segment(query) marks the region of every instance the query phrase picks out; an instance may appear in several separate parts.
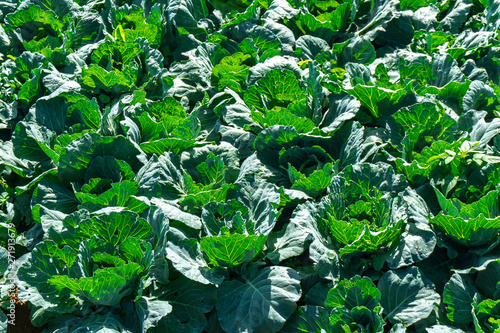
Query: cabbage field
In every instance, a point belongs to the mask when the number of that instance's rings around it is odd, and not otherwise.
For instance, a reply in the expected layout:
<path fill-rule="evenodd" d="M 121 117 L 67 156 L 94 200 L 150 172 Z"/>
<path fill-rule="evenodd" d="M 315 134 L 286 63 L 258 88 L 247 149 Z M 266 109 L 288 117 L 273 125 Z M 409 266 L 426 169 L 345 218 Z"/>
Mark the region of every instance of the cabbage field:
<path fill-rule="evenodd" d="M 171 333 L 268 333 L 279 332 L 338 333 L 359 332 L 500 333 L 500 0 L 0 0 L 0 309 L 0 333 Z"/>

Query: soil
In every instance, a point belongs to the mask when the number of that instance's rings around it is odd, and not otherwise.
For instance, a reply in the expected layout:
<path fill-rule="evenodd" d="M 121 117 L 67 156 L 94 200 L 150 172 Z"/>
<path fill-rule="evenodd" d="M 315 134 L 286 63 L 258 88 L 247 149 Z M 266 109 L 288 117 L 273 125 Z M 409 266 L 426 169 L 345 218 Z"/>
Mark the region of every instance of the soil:
<path fill-rule="evenodd" d="M 27 302 L 21 302 L 17 297 L 17 286 L 14 294 L 9 297 L 15 301 L 15 325 L 8 325 L 8 333 L 41 333 L 47 326 L 38 327 L 32 326 L 30 319 L 30 315 L 31 311 Z"/>

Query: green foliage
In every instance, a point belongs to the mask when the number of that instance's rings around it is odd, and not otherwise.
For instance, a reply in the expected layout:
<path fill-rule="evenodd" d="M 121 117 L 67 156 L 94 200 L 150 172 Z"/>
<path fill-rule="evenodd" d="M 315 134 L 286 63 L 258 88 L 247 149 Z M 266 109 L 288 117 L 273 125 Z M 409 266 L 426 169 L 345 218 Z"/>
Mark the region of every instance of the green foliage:
<path fill-rule="evenodd" d="M 496 332 L 500 330 L 500 185 L 500 39 L 500 6 L 498 1 L 398 0 L 356 1 L 330 0 L 159 0 L 153 1 L 11 0 L 0 2 L 0 246 L 0 333 L 9 331 L 10 284 L 15 282 L 19 301 L 28 303 L 31 324 L 48 332 L 256 332 Z"/>

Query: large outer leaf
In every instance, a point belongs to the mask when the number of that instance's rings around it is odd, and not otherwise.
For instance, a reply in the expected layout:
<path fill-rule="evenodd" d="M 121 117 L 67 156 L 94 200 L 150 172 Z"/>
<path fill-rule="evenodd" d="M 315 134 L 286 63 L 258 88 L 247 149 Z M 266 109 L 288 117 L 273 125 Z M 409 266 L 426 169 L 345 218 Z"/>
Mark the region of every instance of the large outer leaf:
<path fill-rule="evenodd" d="M 332 333 L 334 332 L 330 324 L 330 318 L 329 320 L 330 311 L 324 307 L 318 306 L 307 305 L 299 307 L 295 313 L 288 320 L 283 328 L 282 332 L 295 333 L 301 333 L 305 332 L 310 333 Z"/>
<path fill-rule="evenodd" d="M 158 326 L 158 330 L 166 332 L 174 331 L 181 333 L 185 333 L 202 332 L 207 322 L 205 314 L 211 311 L 215 305 L 217 294 L 216 286 L 206 285 L 189 280 L 185 278 L 180 278 L 169 282 L 167 292 L 161 298 L 167 299 L 172 306 L 172 313 L 165 318 L 161 320 Z"/>
<path fill-rule="evenodd" d="M 233 234 L 231 235 L 222 235 L 202 238 L 200 242 L 201 250 L 207 255 L 210 260 L 210 263 L 216 266 L 227 267 L 236 266 L 244 263 L 248 263 L 256 257 L 262 250 L 268 237 L 263 235 L 259 236 L 251 235 L 246 236 L 238 234 Z"/>
<path fill-rule="evenodd" d="M 273 0 L 270 4 L 267 10 L 263 16 L 263 18 L 268 19 L 275 21 L 279 21 L 279 20 L 284 18 L 289 19 L 296 15 L 299 11 L 291 6 L 286 0 Z"/>
<path fill-rule="evenodd" d="M 205 0 L 176 0 L 169 2 L 168 9 L 169 20 L 173 22 L 173 23 L 177 28 L 181 27 L 189 31 L 197 31 L 198 26 L 198 22 L 208 16 L 208 11 L 206 5 Z"/>
<path fill-rule="evenodd" d="M 88 133 L 71 142 L 62 152 L 59 162 L 59 176 L 68 181 L 72 181 L 81 180 L 85 174 L 85 170 L 89 165 L 91 161 L 94 157 L 108 155 L 113 156 L 118 160 L 123 160 L 134 169 L 139 168 L 139 161 L 136 156 L 141 153 L 132 143 L 123 136 L 111 137 L 104 137 L 95 133 L 90 134 Z"/>
<path fill-rule="evenodd" d="M 401 323 L 407 326 L 427 317 L 440 301 L 440 295 L 434 291 L 434 284 L 424 276 L 417 267 L 411 267 L 401 271 L 387 271 L 378 282 L 378 288 L 381 293 L 381 304 L 389 320 L 394 324 Z"/>
<path fill-rule="evenodd" d="M 73 192 L 54 181 L 44 177 L 39 183 L 33 194 L 31 202 L 32 208 L 37 205 L 42 205 L 49 209 L 57 210 L 57 211 L 68 214 L 76 210 L 78 203 Z"/>
<path fill-rule="evenodd" d="M 488 297 L 494 299 L 500 299 L 500 261 L 498 260 L 488 264 L 488 265 L 485 269 L 478 272 L 476 283 L 477 287 Z"/>
<path fill-rule="evenodd" d="M 216 269 L 210 268 L 203 258 L 199 243 L 194 239 L 190 239 L 188 240 L 184 240 L 178 241 L 178 244 L 174 244 L 173 242 L 169 241 L 166 248 L 167 259 L 171 261 L 174 268 L 191 280 L 204 284 L 220 284 L 224 279 L 224 274 Z"/>
<path fill-rule="evenodd" d="M 188 57 L 188 60 L 181 63 L 174 64 L 169 71 L 178 78 L 183 79 L 187 79 L 204 84 L 208 87 L 211 83 L 210 79 L 213 67 L 220 62 L 227 53 L 227 51 L 223 49 L 218 45 L 210 43 L 206 43 L 201 45 L 197 48 L 184 53 L 183 55 Z M 191 2 L 191 0 L 181 0 L 178 2 L 187 1 Z"/>
<path fill-rule="evenodd" d="M 331 307 L 345 307 L 350 310 L 359 306 L 363 306 L 369 309 L 373 310 L 379 306 L 380 298 L 380 292 L 369 278 L 357 276 L 349 280 L 343 280 L 335 287 L 330 290 L 324 305 Z"/>
<path fill-rule="evenodd" d="M 499 28 L 500 16 L 500 2 L 496 0 L 488 0 L 487 3 L 487 24 L 485 24 L 482 28 L 487 31 L 495 31 Z"/>
<path fill-rule="evenodd" d="M 253 224 L 253 229 L 251 232 L 257 235 L 268 235 L 275 225 L 278 213 L 276 208 L 280 202 L 280 195 L 273 184 L 262 182 L 257 183 L 245 183 L 240 190 L 239 200 L 246 206 L 249 208 L 249 219 Z"/>
<path fill-rule="evenodd" d="M 108 71 L 100 67 L 95 64 L 91 64 L 88 69 L 84 69 L 82 78 L 82 82 L 84 86 L 88 86 L 90 88 L 96 88 L 100 89 L 117 94 L 131 91 L 135 88 L 135 83 L 132 76 L 127 73 L 116 70 Z"/>
<path fill-rule="evenodd" d="M 493 219 L 488 219 L 482 214 L 474 218 L 466 219 L 459 217 L 454 217 L 441 213 L 430 221 L 448 236 L 460 243 L 470 247 L 475 247 L 488 244 L 496 240 L 500 231 L 500 217 Z"/>
<path fill-rule="evenodd" d="M 447 314 L 448 318 L 455 323 L 468 323 L 472 321 L 472 303 L 477 290 L 473 284 L 469 276 L 456 273 L 454 273 L 450 280 L 445 286 L 443 294 L 443 301 L 447 306 L 448 313 Z"/>
<path fill-rule="evenodd" d="M 375 119 L 376 120 L 383 115 L 389 105 L 397 103 L 407 92 L 403 89 L 393 90 L 385 88 L 375 86 L 361 85 L 357 85 L 353 88 L 348 90 L 349 94 L 355 97 L 359 100 L 361 104 L 367 108 Z"/>
<path fill-rule="evenodd" d="M 244 98 L 245 103 L 250 107 L 254 107 L 261 111 L 264 109 L 271 109 L 278 106 L 285 107 L 292 103 L 297 103 L 304 100 L 305 96 L 294 73 L 289 71 L 281 72 L 280 70 L 274 69 L 268 73 L 254 85 L 249 88 L 245 93 Z M 264 105 L 263 100 L 264 95 L 268 102 Z"/>
<path fill-rule="evenodd" d="M 32 323 L 39 326 L 43 325 L 57 315 L 68 313 L 72 313 L 78 309 L 81 299 L 69 296 L 69 290 L 57 291 L 55 287 L 49 283 L 49 279 L 53 276 L 70 274 L 66 265 L 57 255 L 62 253 L 53 241 L 48 241 L 39 244 L 32 252 L 27 254 L 16 260 L 16 264 L 19 268 L 17 272 L 18 280 L 16 283 L 19 289 L 18 293 L 18 297 L 21 301 L 25 302 L 29 301 L 34 307 L 31 317 Z"/>
<path fill-rule="evenodd" d="M 93 303 L 97 305 L 110 306 L 117 306 L 123 298 L 133 292 L 135 288 L 135 281 L 137 277 L 143 270 L 137 263 L 131 263 L 117 267 L 100 269 L 95 272 L 93 277 L 86 277 L 78 279 L 73 279 L 66 276 L 52 276 L 49 281 L 53 285 L 60 291 L 64 288 L 68 288 L 73 291 L 84 296 Z"/>
<path fill-rule="evenodd" d="M 358 63 L 366 64 L 367 65 L 374 61 L 376 55 L 374 46 L 367 39 L 359 37 L 354 37 L 346 46 L 342 54 L 342 58 L 345 63 L 351 62 Z"/>
<path fill-rule="evenodd" d="M 57 160 L 57 155 L 51 148 L 56 135 L 56 133 L 38 124 L 39 123 L 21 121 L 17 123 L 15 130 L 12 137 L 13 150 L 16 156 L 21 157 L 26 160 L 30 160 L 40 162 L 50 160 Z"/>
<path fill-rule="evenodd" d="M 225 281 L 220 287 L 216 307 L 222 328 L 229 333 L 238 332 L 278 332 L 297 307 L 295 302 L 301 297 L 300 277 L 295 271 L 289 268 L 278 266 L 267 267 L 259 270 L 254 266 L 245 272 L 243 282 L 236 280 Z"/>
<path fill-rule="evenodd" d="M 472 2 L 467 0 L 460 0 L 455 3 L 453 7 L 443 19 L 440 23 L 443 29 L 449 30 L 453 33 L 458 33 L 460 27 L 467 19 L 467 17 L 472 6 Z"/>
<path fill-rule="evenodd" d="M 103 215 L 82 221 L 79 225 L 77 231 L 77 235 L 84 238 L 90 238 L 94 235 L 115 246 L 120 244 L 131 238 L 135 238 L 143 240 L 149 239 L 152 233 L 150 225 L 143 219 L 138 217 L 135 213 L 128 211 L 123 211 L 121 212 L 112 212 L 107 215 Z"/>
<path fill-rule="evenodd" d="M 154 155 L 137 173 L 135 179 L 139 184 L 139 194 L 151 198 L 162 198 L 166 200 L 172 200 L 177 199 L 183 194 L 184 180 L 183 172 L 180 165 L 179 157 L 171 153 L 167 153 L 158 158 Z"/>
<path fill-rule="evenodd" d="M 135 306 L 136 312 L 139 318 L 139 327 L 141 327 L 141 332 L 146 333 L 150 327 L 156 327 L 161 319 L 169 314 L 172 310 L 172 305 L 167 301 L 153 299 L 145 297 L 141 297 L 140 299 L 135 302 Z"/>
<path fill-rule="evenodd" d="M 321 38 L 308 35 L 300 36 L 296 41 L 296 49 L 301 49 L 302 52 L 301 57 L 302 60 L 310 59 L 314 59 L 320 53 L 329 49 L 329 45 L 325 40 Z"/>
<path fill-rule="evenodd" d="M 409 265 L 423 260 L 429 257 L 433 251 L 437 242 L 436 237 L 429 224 L 429 220 L 430 212 L 423 198 L 419 196 L 416 192 L 408 188 L 401 194 L 399 199 L 403 201 L 402 209 L 408 218 L 408 222 L 405 226 L 397 248 L 389 252 L 389 258 L 386 260 L 390 268 L 394 269 Z"/>
<path fill-rule="evenodd" d="M 36 103 L 34 108 L 31 109 L 29 114 L 26 120 L 30 120 L 34 121 L 40 125 L 45 127 L 54 132 L 61 134 L 65 130 L 68 106 L 65 100 L 59 97 L 52 98 L 48 97 L 43 97 L 38 99 Z"/>
<path fill-rule="evenodd" d="M 355 117 L 356 113 L 358 112 L 361 105 L 359 101 L 352 96 L 348 95 L 335 95 L 331 97 L 330 106 L 328 110 L 324 115 L 320 125 L 322 131 L 326 132 L 326 133 L 335 131 L 345 122 Z"/>
<path fill-rule="evenodd" d="M 277 234 L 272 233 L 268 242 L 269 250 L 268 258 L 274 263 L 278 263 L 286 259 L 302 254 L 306 248 L 306 240 L 313 238 L 317 238 L 323 241 L 323 237 L 317 227 L 316 215 L 317 209 L 309 202 L 300 205 L 295 209 L 289 222 L 284 230 Z"/>
<path fill-rule="evenodd" d="M 51 326 L 51 332 L 58 333 L 74 332 L 80 330 L 83 326 L 88 332 L 97 333 L 131 333 L 123 324 L 121 318 L 115 315 L 110 311 L 105 311 L 104 314 L 100 314 L 87 316 L 84 317 L 76 316 L 64 322 Z"/>
<path fill-rule="evenodd" d="M 456 61 L 448 54 L 440 55 L 435 57 L 432 63 L 432 77 L 430 78 L 428 83 L 433 86 L 440 88 L 445 87 L 448 83 L 455 82 L 464 82 L 465 80 L 463 73 L 460 70 Z"/>
<path fill-rule="evenodd" d="M 189 140 L 178 138 L 164 138 L 160 139 L 146 142 L 140 144 L 141 149 L 148 154 L 154 154 L 161 155 L 167 152 L 172 152 L 176 154 L 188 150 L 192 148 L 203 144 L 198 143 L 194 140 Z"/>

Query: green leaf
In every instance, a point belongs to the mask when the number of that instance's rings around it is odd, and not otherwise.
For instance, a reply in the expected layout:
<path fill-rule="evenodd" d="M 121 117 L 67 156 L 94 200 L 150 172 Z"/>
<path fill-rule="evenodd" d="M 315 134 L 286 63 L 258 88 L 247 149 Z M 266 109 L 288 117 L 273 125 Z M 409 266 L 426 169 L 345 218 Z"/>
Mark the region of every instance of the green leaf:
<path fill-rule="evenodd" d="M 152 119 L 151 114 L 144 112 L 136 119 L 136 123 L 138 122 L 139 127 L 141 135 L 141 142 L 145 142 L 152 141 L 167 137 L 167 133 L 173 131 L 173 130 L 180 120 L 180 117 L 176 119 L 172 117 L 168 121 L 158 122 Z M 169 131 L 167 132 L 165 126 L 167 123 L 169 126 Z M 173 122 L 175 121 L 175 123 L 170 123 Z"/>
<path fill-rule="evenodd" d="M 90 164 L 85 173 L 85 182 L 88 183 L 92 178 L 108 179 L 114 182 L 120 182 L 122 179 L 122 166 L 124 170 L 125 168 L 124 176 L 129 172 L 131 172 L 130 168 L 125 162 L 121 162 L 122 165 L 117 161 L 115 157 L 107 155 L 105 156 L 98 156 L 92 160 Z"/>
<path fill-rule="evenodd" d="M 51 325 L 51 329 L 53 328 L 55 332 L 62 332 L 71 330 L 77 327 L 85 327 L 92 332 L 112 333 L 116 333 L 123 332 L 127 330 L 126 326 L 123 324 L 123 320 L 118 316 L 112 313 L 112 311 L 107 311 L 102 314 L 93 314 L 84 317 L 76 316 L 68 317 L 71 319 Z"/>
<path fill-rule="evenodd" d="M 431 85 L 440 88 L 445 87 L 448 83 L 455 82 L 461 83 L 465 81 L 463 73 L 461 72 L 455 59 L 453 59 L 448 53 L 443 55 L 438 55 L 433 59 L 432 66 L 432 77 L 427 81 Z"/>
<path fill-rule="evenodd" d="M 54 312 L 59 315 L 74 312 L 78 307 L 78 299 L 70 298 L 68 292 L 60 292 L 48 281 L 54 276 L 62 276 L 69 275 L 69 270 L 68 265 L 71 261 L 57 245 L 53 241 L 49 240 L 38 244 L 34 250 L 21 262 L 17 273 L 19 280 L 19 291 L 18 296 L 21 301 L 29 301 L 35 306 L 40 308 L 48 318 L 44 319 L 34 317 L 32 321 L 37 322 L 42 322 L 42 324 L 53 315 L 49 312 Z M 61 260 L 64 258 L 68 258 L 68 260 Z"/>
<path fill-rule="evenodd" d="M 268 267 L 258 270 L 255 266 L 251 266 L 244 272 L 244 281 L 232 280 L 223 282 L 219 288 L 216 307 L 219 320 L 223 329 L 229 333 L 238 332 L 242 330 L 275 332 L 281 329 L 288 318 L 292 315 L 296 308 L 296 302 L 301 296 L 300 277 L 293 269 L 277 266 Z"/>
<path fill-rule="evenodd" d="M 112 22 L 116 29 L 114 33 L 116 36 L 117 30 L 121 30 L 121 35 L 123 33 L 124 41 L 131 42 L 135 41 L 137 38 L 142 37 L 148 41 L 150 45 L 154 45 L 156 46 L 159 41 L 159 27 L 153 24 L 149 24 L 146 19 L 143 9 L 133 6 L 131 7 L 114 7 L 112 13 Z"/>
<path fill-rule="evenodd" d="M 182 28 L 194 34 L 200 33 L 205 30 L 198 28 L 198 22 L 203 19 L 209 15 L 205 0 L 195 0 L 191 1 L 185 0 L 175 0 L 169 4 L 169 11 L 173 24 L 178 28 Z"/>
<path fill-rule="evenodd" d="M 122 72 L 116 69 L 108 71 L 95 64 L 91 64 L 87 69 L 83 69 L 82 80 L 83 85 L 87 87 L 100 89 L 117 94 L 132 91 L 135 87 L 135 78 L 124 71 Z"/>
<path fill-rule="evenodd" d="M 120 255 L 128 262 L 135 262 L 144 265 L 149 268 L 150 262 L 148 262 L 151 250 L 151 246 L 146 245 L 141 241 L 135 238 L 128 238 L 119 245 Z"/>
<path fill-rule="evenodd" d="M 467 19 L 470 9 L 472 5 L 470 2 L 466 1 L 457 1 L 459 2 L 453 3 L 453 7 L 449 9 L 446 16 L 441 20 L 440 24 L 442 29 L 451 31 L 453 33 L 458 33 L 459 29 L 462 25 Z"/>
<path fill-rule="evenodd" d="M 366 107 L 374 118 L 377 119 L 384 113 L 379 111 L 382 107 L 382 110 L 391 104 L 395 104 L 407 93 L 404 89 L 392 90 L 384 88 L 373 86 L 362 85 L 358 84 L 354 88 L 346 90 L 350 94 L 358 99 L 362 105 Z"/>
<path fill-rule="evenodd" d="M 139 300 L 134 302 L 136 314 L 138 317 L 140 330 L 142 333 L 146 333 L 150 328 L 157 327 L 160 320 L 165 317 L 171 313 L 173 308 L 170 302 L 142 296 Z"/>
<path fill-rule="evenodd" d="M 274 68 L 255 84 L 247 90 L 244 95 L 244 102 L 250 107 L 254 107 L 261 111 L 268 109 L 272 109 L 276 107 L 281 107 L 285 108 L 292 103 L 299 103 L 305 99 L 305 94 L 302 88 L 300 87 L 299 82 L 294 73 L 287 71 L 282 72 Z"/>
<path fill-rule="evenodd" d="M 206 285 L 211 284 L 219 284 L 224 280 L 224 276 L 220 270 L 210 268 L 206 262 L 204 261 L 199 243 L 194 239 L 190 239 L 186 240 L 181 240 L 174 244 L 173 242 L 169 241 L 166 248 L 167 259 L 171 261 L 174 268 L 186 277 L 192 280 Z"/>
<path fill-rule="evenodd" d="M 216 189 L 207 189 L 196 187 L 192 187 L 180 202 L 183 205 L 187 206 L 191 209 L 198 210 L 202 208 L 205 205 L 210 202 L 224 202 L 226 199 L 227 192 L 231 189 L 237 188 L 237 185 L 229 184 L 223 184 L 220 188 Z"/>
<path fill-rule="evenodd" d="M 81 204 L 78 208 L 84 208 L 93 212 L 106 207 L 129 207 L 133 200 L 133 196 L 137 194 L 138 190 L 138 184 L 134 181 L 122 181 L 124 182 L 111 184 L 111 189 L 108 190 L 101 194 L 81 193 L 76 192 L 76 195 Z"/>
<path fill-rule="evenodd" d="M 282 148 L 288 149 L 296 145 L 297 145 L 299 139 L 297 131 L 291 126 L 275 125 L 264 130 L 259 134 L 254 142 L 254 147 L 260 160 L 270 166 L 279 167 L 278 161 L 279 159 L 280 153 L 279 153 Z"/>
<path fill-rule="evenodd" d="M 356 276 L 351 279 L 342 281 L 328 292 L 327 298 L 325 302 L 325 306 L 333 308 L 330 318 L 330 324 L 335 328 L 331 331 L 338 331 L 342 330 L 350 331 L 349 326 L 353 329 L 357 329 L 361 327 L 368 332 L 379 332 L 382 328 L 384 323 L 381 317 L 382 310 L 380 306 L 380 293 L 370 279 L 366 277 L 362 278 Z"/>
<path fill-rule="evenodd" d="M 52 131 L 56 132 L 57 134 L 61 134 L 66 128 L 66 120 L 68 113 L 68 108 L 65 102 L 62 98 L 58 97 L 52 98 L 48 98 L 42 97 L 36 101 L 34 110 L 30 112 L 30 114 L 38 124 L 47 128 Z"/>
<path fill-rule="evenodd" d="M 315 128 L 315 124 L 308 118 L 298 116 L 293 113 L 287 109 L 279 108 L 275 110 L 267 110 L 265 113 L 256 111 L 252 113 L 252 119 L 256 122 L 260 124 L 264 127 L 270 127 L 274 125 L 292 126 L 296 129 L 298 133 L 307 133 L 311 131 Z"/>
<path fill-rule="evenodd" d="M 477 292 L 477 290 L 469 276 L 456 273 L 455 272 L 445 286 L 443 294 L 443 301 L 447 306 L 447 317 L 453 322 L 459 324 L 472 322 L 473 318 L 471 313 L 472 311 L 472 303 Z"/>
<path fill-rule="evenodd" d="M 344 11 L 349 6 L 341 6 L 331 18 L 331 21 L 322 22 L 316 17 L 310 13 L 306 12 L 300 12 L 296 15 L 293 15 L 292 21 L 297 31 L 301 35 L 309 35 L 321 38 L 331 44 L 339 34 L 338 30 L 344 25 L 347 19 L 346 15 L 342 15 Z M 341 15 L 334 15 L 339 14 Z"/>
<path fill-rule="evenodd" d="M 455 133 L 457 129 L 456 121 L 447 114 L 444 108 L 439 108 L 433 103 L 423 103 L 400 110 L 391 117 L 395 123 L 390 125 L 390 130 L 391 140 L 396 144 L 404 147 L 404 154 L 407 154 L 406 161 L 411 162 L 412 153 L 415 149 L 418 153 L 426 146 L 431 144 L 435 141 L 444 141 L 455 140 Z"/>
<path fill-rule="evenodd" d="M 438 229 L 444 232 L 447 236 L 468 247 L 476 247 L 492 243 L 497 238 L 500 231 L 500 217 L 489 219 L 482 214 L 474 218 L 465 219 L 461 217 L 456 217 L 445 215 L 442 212 L 430 220 Z"/>
<path fill-rule="evenodd" d="M 481 333 L 488 332 L 493 332 L 497 331 L 500 327 L 500 300 L 495 300 L 487 299 L 478 304 L 477 305 L 476 299 L 473 304 L 474 312 L 473 314 L 474 318 L 474 324 L 476 331 Z"/>
<path fill-rule="evenodd" d="M 172 306 L 172 310 L 171 314 L 161 320 L 157 329 L 163 331 L 176 330 L 182 332 L 202 332 L 206 324 L 207 320 L 205 314 L 211 311 L 215 305 L 217 297 L 217 290 L 215 286 L 201 284 L 185 278 L 180 278 L 169 282 L 166 292 L 160 297 L 169 301 Z"/>
<path fill-rule="evenodd" d="M 430 2 L 429 0 L 416 0 L 418 1 L 412 0 L 401 0 L 400 5 L 402 10 L 411 9 L 415 9 L 413 10 L 419 9 L 419 8 L 428 6 Z"/>
<path fill-rule="evenodd" d="M 374 61 L 376 56 L 374 46 L 370 42 L 370 41 L 362 37 L 354 37 L 346 46 L 342 54 L 342 60 L 346 63 L 351 62 L 365 64 L 367 65 Z"/>
<path fill-rule="evenodd" d="M 27 122 L 21 121 L 17 123 L 14 133 L 12 136 L 13 149 L 16 156 L 23 156 L 25 159 L 40 162 L 50 160 L 57 161 L 60 157 L 51 148 L 56 135 L 54 132 L 34 122 Z"/>
<path fill-rule="evenodd" d="M 123 266 L 96 270 L 93 277 L 88 277 L 77 279 L 73 279 L 66 276 L 52 276 L 49 280 L 50 284 L 54 285 L 58 290 L 62 290 L 63 288 L 67 288 L 74 292 L 83 296 L 96 305 L 107 306 L 114 306 L 118 305 L 122 298 L 133 292 L 133 282 L 144 269 L 135 263 L 130 263 Z"/>
<path fill-rule="evenodd" d="M 163 155 L 166 152 L 171 152 L 175 154 L 188 150 L 194 147 L 202 146 L 206 143 L 197 142 L 194 140 L 188 140 L 180 138 L 164 138 L 162 139 L 146 142 L 140 144 L 141 149 L 147 154 L 156 154 L 159 156 Z"/>
<path fill-rule="evenodd" d="M 378 288 L 381 294 L 381 304 L 386 315 L 392 324 L 401 323 L 407 326 L 427 317 L 440 302 L 440 295 L 434 291 L 434 284 L 424 276 L 417 267 L 411 267 L 406 269 L 398 271 L 387 271 L 381 278 L 378 283 Z"/>
<path fill-rule="evenodd" d="M 37 23 L 43 25 L 49 26 L 57 32 L 61 31 L 63 27 L 63 23 L 59 21 L 56 17 L 54 12 L 50 11 L 45 11 L 40 7 L 36 5 L 26 6 L 26 9 L 22 10 L 15 11 L 14 13 L 7 15 L 6 19 L 6 23 L 10 25 L 13 28 L 21 27 L 26 24 L 33 24 Z"/>
<path fill-rule="evenodd" d="M 165 126 L 166 131 L 169 133 L 172 131 L 180 120 L 186 118 L 187 116 L 181 104 L 172 98 L 168 98 L 161 101 L 156 101 L 149 105 L 150 112 L 159 120 L 162 121 Z"/>
<path fill-rule="evenodd" d="M 189 59 L 180 63 L 176 63 L 170 68 L 169 72 L 179 78 L 185 80 L 190 80 L 194 82 L 198 82 L 204 86 L 207 87 L 211 85 L 212 68 L 221 61 L 229 53 L 219 45 L 208 43 L 204 43 L 195 48 L 190 50 L 183 55 Z M 177 0 L 171 4 L 173 7 L 176 2 L 186 1 L 184 0 Z M 197 2 L 204 1 L 202 0 L 194 0 Z"/>
<path fill-rule="evenodd" d="M 134 170 L 140 166 L 137 157 L 140 153 L 138 149 L 128 140 L 124 136 L 108 137 L 104 137 L 95 133 L 87 133 L 73 141 L 63 149 L 58 166 L 59 176 L 66 181 L 79 181 L 84 178 L 85 173 L 93 158 L 107 155 L 112 156 L 127 163 Z"/>
<path fill-rule="evenodd" d="M 39 183 L 33 194 L 31 202 L 31 206 L 41 205 L 49 209 L 59 211 L 66 214 L 71 213 L 77 209 L 78 202 L 73 192 L 56 182 L 47 178 L 43 178 Z"/>
<path fill-rule="evenodd" d="M 235 232 L 242 234 L 253 233 L 253 224 L 249 219 L 249 212 L 247 207 L 239 201 L 231 199 L 224 203 L 211 202 L 203 206 L 202 213 L 201 215 L 205 232 L 210 236 L 220 236 L 224 231 Z"/>
<path fill-rule="evenodd" d="M 349 280 L 343 280 L 335 287 L 329 291 L 325 304 L 328 307 L 334 308 L 337 307 L 344 307 L 350 310 L 359 306 L 363 306 L 369 309 L 373 310 L 380 306 L 380 293 L 371 280 L 367 277 L 360 278 L 362 277 L 357 276 Z"/>
<path fill-rule="evenodd" d="M 219 90 L 222 90 L 227 87 L 238 93 L 243 92 L 242 86 L 244 86 L 247 75 L 248 75 L 250 66 L 242 64 L 248 59 L 252 57 L 248 54 L 244 54 L 241 52 L 237 52 L 229 56 L 224 57 L 219 64 L 215 65 L 212 70 L 212 74 L 213 80 L 218 82 L 217 83 Z"/>
<path fill-rule="evenodd" d="M 203 237 L 200 242 L 201 250 L 208 256 L 210 263 L 218 267 L 229 267 L 249 263 L 261 252 L 265 244 L 267 237 L 263 235 L 258 236 L 250 235 L 231 234 L 229 235 L 224 235 L 208 237 Z"/>
<path fill-rule="evenodd" d="M 32 103 L 33 100 L 42 93 L 41 78 L 41 69 L 37 69 L 39 68 L 33 70 L 32 74 L 32 78 L 28 79 L 25 83 L 20 89 L 18 95 L 18 99 L 28 104 Z"/>
<path fill-rule="evenodd" d="M 135 178 L 139 184 L 139 195 L 147 196 L 148 198 L 161 197 L 167 200 L 172 200 L 180 198 L 184 193 L 184 175 L 180 165 L 180 159 L 178 156 L 171 153 L 166 153 L 158 157 L 154 156 L 140 169 Z"/>
<path fill-rule="evenodd" d="M 483 292 L 483 294 L 492 299 L 500 299 L 500 283 L 499 285 L 500 277 L 500 262 L 495 261 L 488 263 L 485 269 L 479 271 L 476 282 L 477 287 Z"/>
<path fill-rule="evenodd" d="M 326 308 L 319 306 L 306 305 L 298 308 L 285 324 L 282 331 L 293 333 L 301 333 L 305 332 L 316 333 L 333 333 L 334 331 L 330 324 L 329 316 L 330 312 Z"/>
<path fill-rule="evenodd" d="M 96 130 L 100 128 L 102 115 L 99 109 L 99 106 L 95 98 L 91 99 L 93 100 L 83 99 L 78 100 L 75 104 L 68 108 L 68 113 L 79 118 L 83 124 L 89 128 Z"/>
<path fill-rule="evenodd" d="M 310 196 L 315 197 L 321 195 L 326 189 L 331 182 L 333 175 L 333 167 L 329 162 L 321 169 L 315 171 L 307 177 L 300 179 L 294 181 L 292 185 L 292 189 L 300 190 Z M 294 167 L 289 164 L 289 172 L 298 172 Z"/>
<path fill-rule="evenodd" d="M 102 28 L 103 24 L 101 17 L 97 13 L 88 11 L 90 12 L 83 12 L 76 15 L 74 29 L 69 30 L 68 34 L 72 42 L 71 46 L 75 49 L 77 49 L 85 45 L 94 43 L 99 36 L 99 32 Z"/>
<path fill-rule="evenodd" d="M 200 182 L 206 186 L 210 186 L 212 188 L 216 188 L 220 186 L 224 181 L 226 169 L 223 159 L 219 156 L 215 156 L 211 151 L 206 160 L 198 165 L 196 168 L 200 175 Z"/>
<path fill-rule="evenodd" d="M 390 257 L 386 261 L 391 269 L 394 269 L 409 265 L 424 260 L 430 256 L 434 250 L 435 246 L 437 242 L 436 237 L 429 224 L 430 211 L 426 203 L 423 198 L 419 196 L 416 192 L 408 188 L 399 196 L 398 200 L 401 199 L 401 206 L 408 219 L 406 225 L 402 227 L 403 231 L 400 237 L 397 248 L 389 251 Z"/>
<path fill-rule="evenodd" d="M 278 207 L 280 200 L 280 196 L 279 192 L 274 185 L 265 182 L 261 182 L 256 184 L 243 183 L 239 191 L 238 200 L 248 208 L 248 221 L 251 221 L 251 224 L 247 225 L 247 229 L 248 233 L 258 235 L 267 235 L 270 233 L 277 221 L 279 214 L 276 208 Z"/>
<path fill-rule="evenodd" d="M 352 96 L 348 95 L 332 96 L 330 106 L 323 119 L 320 125 L 321 130 L 327 133 L 335 131 L 344 123 L 355 117 L 360 107 L 360 103 L 357 99 Z"/>
<path fill-rule="evenodd" d="M 130 238 L 135 238 L 145 240 L 149 238 L 152 233 L 150 225 L 143 218 L 138 218 L 137 214 L 129 211 L 124 211 L 120 212 L 112 212 L 107 215 L 102 215 L 80 222 L 76 231 L 76 237 L 84 238 L 90 238 L 94 235 L 108 243 L 114 246 L 116 246 L 124 242 Z"/>

